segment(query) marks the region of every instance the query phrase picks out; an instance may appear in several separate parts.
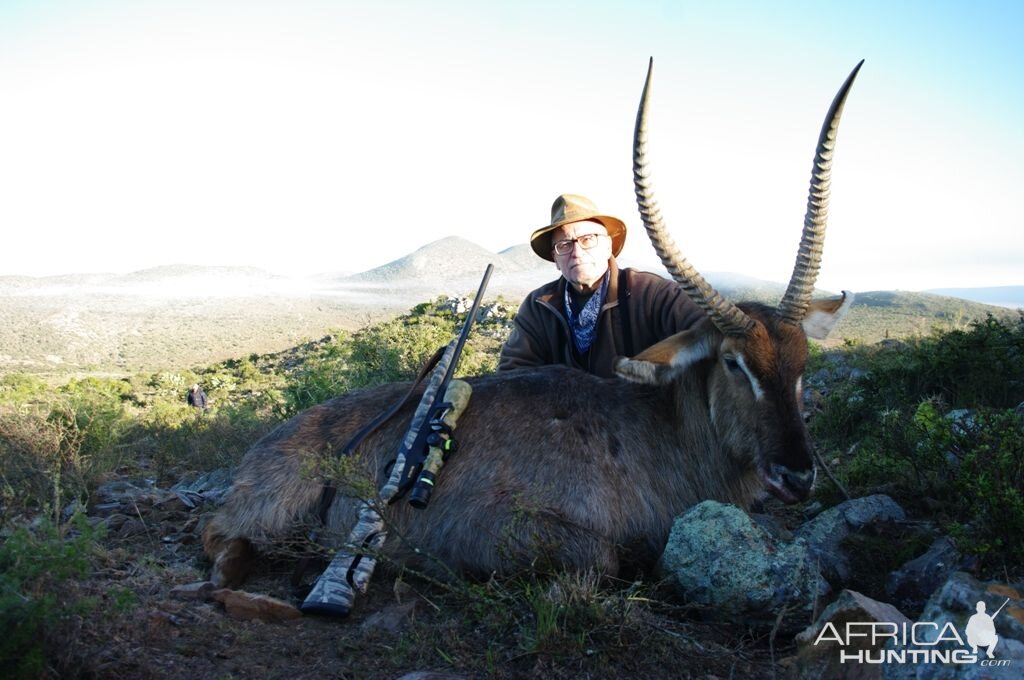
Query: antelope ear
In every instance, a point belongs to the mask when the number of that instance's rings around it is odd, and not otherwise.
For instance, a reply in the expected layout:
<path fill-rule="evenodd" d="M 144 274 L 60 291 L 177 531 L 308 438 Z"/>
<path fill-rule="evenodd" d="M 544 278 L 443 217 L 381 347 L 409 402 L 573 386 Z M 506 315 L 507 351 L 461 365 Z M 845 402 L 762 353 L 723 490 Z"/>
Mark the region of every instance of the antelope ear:
<path fill-rule="evenodd" d="M 704 319 L 695 327 L 671 336 L 653 345 L 632 358 L 620 358 L 615 366 L 615 371 L 618 376 L 633 382 L 651 384 L 664 384 L 674 379 L 686 371 L 692 365 L 712 355 L 716 346 L 713 329 L 708 320 Z"/>
<path fill-rule="evenodd" d="M 826 338 L 836 324 L 845 316 L 853 302 L 855 297 L 853 293 L 848 291 L 843 291 L 841 297 L 814 301 L 810 302 L 806 313 L 802 322 L 802 326 L 806 335 L 811 338 L 819 340 Z"/>

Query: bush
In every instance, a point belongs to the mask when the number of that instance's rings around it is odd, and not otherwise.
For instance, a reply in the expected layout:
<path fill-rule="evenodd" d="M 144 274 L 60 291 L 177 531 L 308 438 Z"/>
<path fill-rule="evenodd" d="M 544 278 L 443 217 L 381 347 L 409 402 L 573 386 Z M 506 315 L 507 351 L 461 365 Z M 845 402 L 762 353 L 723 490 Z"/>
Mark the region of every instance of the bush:
<path fill-rule="evenodd" d="M 60 634 L 70 618 L 88 608 L 89 602 L 74 597 L 67 585 L 70 579 L 85 577 L 89 568 L 89 556 L 99 536 L 98 531 L 90 527 L 83 516 L 77 515 L 73 521 L 74 531 L 64 531 L 44 520 L 34 531 L 19 527 L 0 546 L 0 628 L 4 633 L 0 638 L 0 674 L 8 678 L 38 678 L 52 665 L 47 656 L 63 650 L 67 636 Z"/>
<path fill-rule="evenodd" d="M 47 385 L 37 377 L 26 374 L 15 373 L 0 377 L 0 403 L 15 405 L 22 405 L 47 393 L 49 389 Z"/>
<path fill-rule="evenodd" d="M 1024 401 L 1024 315 L 1014 323 L 1004 323 L 992 318 L 972 323 L 970 328 L 912 341 L 895 347 L 856 348 L 844 354 L 846 362 L 865 371 L 863 377 L 836 385 L 812 421 L 812 429 L 820 445 L 846 451 L 855 442 L 855 453 L 844 461 L 839 474 L 854 491 L 884 486 L 912 505 L 927 498 L 944 500 L 945 508 L 939 519 L 947 529 L 961 538 L 961 547 L 982 556 L 989 567 L 1022 562 L 1024 548 L 1024 424 L 1013 408 Z"/>
<path fill-rule="evenodd" d="M 282 392 L 284 400 L 282 416 L 289 417 L 344 392 L 349 388 L 346 373 L 351 351 L 348 341 L 343 337 L 332 341 L 321 347 L 298 368 L 293 372 Z"/>
<path fill-rule="evenodd" d="M 223 405 L 213 410 L 203 412 L 181 403 L 158 402 L 147 411 L 132 433 L 139 451 L 149 453 L 152 457 L 157 478 L 161 481 L 177 481 L 182 473 L 196 471 L 208 471 L 237 464 L 247 449 L 270 429 L 276 421 L 267 402 L 258 400 Z"/>
<path fill-rule="evenodd" d="M 285 404 L 281 415 L 290 416 L 349 390 L 389 383 L 412 380 L 435 351 L 454 340 L 465 321 L 465 313 L 457 314 L 451 311 L 449 301 L 439 298 L 433 302 L 419 304 L 408 313 L 397 318 L 370 326 L 354 334 L 351 338 L 341 337 L 326 345 L 321 346 L 292 373 L 283 392 Z M 507 316 L 498 315 L 475 325 L 473 332 L 463 349 L 457 375 L 478 375 L 496 371 L 500 348 L 507 335 L 511 321 Z"/>
<path fill-rule="evenodd" d="M 11 515 L 27 510 L 39 511 L 56 516 L 69 498 L 84 498 L 87 493 L 85 462 L 81 455 L 81 434 L 73 427 L 73 414 L 53 421 L 35 411 L 26 412 L 7 406 L 0 408 L 0 479 L 4 515 Z"/>
<path fill-rule="evenodd" d="M 456 323 L 450 318 L 432 315 L 409 316 L 375 325 L 356 334 L 353 338 L 348 374 L 348 385 L 353 388 L 410 380 L 414 378 L 422 367 L 438 348 L 449 344 L 457 333 Z"/>

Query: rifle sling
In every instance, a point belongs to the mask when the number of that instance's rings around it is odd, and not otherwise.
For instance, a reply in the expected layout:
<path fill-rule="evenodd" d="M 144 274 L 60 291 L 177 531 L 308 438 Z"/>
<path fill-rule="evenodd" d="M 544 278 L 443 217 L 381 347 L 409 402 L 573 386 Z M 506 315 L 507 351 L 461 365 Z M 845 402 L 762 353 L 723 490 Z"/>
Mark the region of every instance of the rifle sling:
<path fill-rule="evenodd" d="M 436 350 L 433 356 L 426 362 L 407 392 L 390 408 L 382 413 L 356 433 L 341 450 L 339 456 L 350 456 L 366 438 L 394 416 L 408 401 L 426 376 L 431 372 L 440 360 L 447 346 L 442 346 Z M 327 524 L 327 515 L 336 495 L 336 486 L 325 480 L 318 505 L 317 516 L 322 526 Z M 299 560 L 293 573 L 291 581 L 294 588 L 299 587 L 310 560 L 310 556 L 304 556 Z"/>

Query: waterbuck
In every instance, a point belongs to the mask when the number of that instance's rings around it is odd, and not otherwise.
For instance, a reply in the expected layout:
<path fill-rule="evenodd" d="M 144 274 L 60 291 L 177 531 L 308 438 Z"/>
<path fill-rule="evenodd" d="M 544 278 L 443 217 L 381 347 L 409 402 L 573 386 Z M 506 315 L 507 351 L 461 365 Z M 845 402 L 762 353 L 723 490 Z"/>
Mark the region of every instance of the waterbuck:
<path fill-rule="evenodd" d="M 617 372 L 623 379 L 605 379 L 557 365 L 469 378 L 474 395 L 455 432 L 460 446 L 443 470 L 428 508 L 418 511 L 402 501 L 383 510 L 390 531 L 383 552 L 408 563 L 429 555 L 456 572 L 479 576 L 537 565 L 617 574 L 625 565 L 648 566 L 660 555 L 675 516 L 706 498 L 746 506 L 765 489 L 788 503 L 807 498 L 815 477 L 811 446 L 801 413 L 801 378 L 807 359 L 807 337 L 823 338 L 850 306 L 853 296 L 810 302 L 825 233 L 832 156 L 838 122 L 859 63 L 832 102 L 818 141 L 803 234 L 790 284 L 778 309 L 755 303 L 733 304 L 723 299 L 681 256 L 663 224 L 649 183 L 646 156 L 646 116 L 651 78 L 649 70 L 634 133 L 634 174 L 639 207 L 648 235 L 670 274 L 707 313 L 700 324 L 619 362 Z M 214 563 L 212 579 L 217 585 L 235 585 L 243 579 L 256 549 L 279 542 L 315 512 L 323 484 L 316 461 L 342 446 L 358 429 L 398 399 L 407 386 L 387 385 L 348 393 L 300 413 L 255 444 L 242 461 L 225 504 L 211 520 L 204 534 L 205 550 Z M 411 417 L 412 404 L 360 445 L 351 461 L 354 474 L 364 475 L 380 488 Z M 328 515 L 328 524 L 338 536 L 347 536 L 361 501 L 340 494 Z"/>

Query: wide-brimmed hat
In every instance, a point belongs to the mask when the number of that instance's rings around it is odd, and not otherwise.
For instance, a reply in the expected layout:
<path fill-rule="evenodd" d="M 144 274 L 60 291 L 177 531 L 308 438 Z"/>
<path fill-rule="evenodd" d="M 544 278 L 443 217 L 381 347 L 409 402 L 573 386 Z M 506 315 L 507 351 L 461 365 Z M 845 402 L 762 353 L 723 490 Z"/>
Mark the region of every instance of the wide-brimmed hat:
<path fill-rule="evenodd" d="M 554 262 L 552 247 L 552 232 L 559 227 L 578 222 L 592 220 L 603 225 L 612 239 L 612 255 L 617 256 L 623 247 L 626 235 L 626 226 L 620 219 L 600 213 L 593 202 L 582 196 L 571 194 L 562 194 L 555 199 L 551 211 L 551 224 L 534 231 L 530 239 L 532 249 L 539 257 Z"/>

